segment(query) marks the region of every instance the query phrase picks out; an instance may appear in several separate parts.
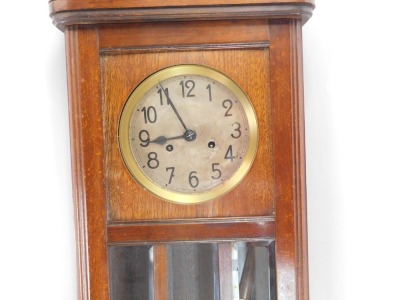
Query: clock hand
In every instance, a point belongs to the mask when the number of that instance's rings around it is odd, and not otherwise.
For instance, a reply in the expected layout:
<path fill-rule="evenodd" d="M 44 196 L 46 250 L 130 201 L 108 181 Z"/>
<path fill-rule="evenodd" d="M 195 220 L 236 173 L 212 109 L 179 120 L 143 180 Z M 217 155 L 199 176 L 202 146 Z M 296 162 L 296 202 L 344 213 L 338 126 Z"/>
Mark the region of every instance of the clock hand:
<path fill-rule="evenodd" d="M 174 111 L 180 122 L 184 128 L 185 130 L 184 134 L 181 137 L 185 139 L 187 141 L 193 141 L 196 139 L 197 135 L 195 131 L 191 129 L 188 129 L 182 119 L 176 108 L 168 94 L 161 84 L 160 82 L 159 84 L 160 86 L 167 98 L 167 100 Z"/>
<path fill-rule="evenodd" d="M 185 139 L 185 135 L 179 135 L 181 136 L 170 137 L 168 138 L 164 136 L 160 136 L 155 139 L 149 142 L 152 143 L 158 144 L 160 145 L 164 145 L 168 140 L 181 139 Z"/>
<path fill-rule="evenodd" d="M 183 121 L 176 108 L 169 96 L 168 94 L 161 84 L 160 82 L 159 84 L 160 86 L 165 95 L 166 95 L 167 99 L 167 100 L 174 111 L 179 120 L 183 127 L 184 127 L 185 131 L 189 130 L 188 129 Z"/>

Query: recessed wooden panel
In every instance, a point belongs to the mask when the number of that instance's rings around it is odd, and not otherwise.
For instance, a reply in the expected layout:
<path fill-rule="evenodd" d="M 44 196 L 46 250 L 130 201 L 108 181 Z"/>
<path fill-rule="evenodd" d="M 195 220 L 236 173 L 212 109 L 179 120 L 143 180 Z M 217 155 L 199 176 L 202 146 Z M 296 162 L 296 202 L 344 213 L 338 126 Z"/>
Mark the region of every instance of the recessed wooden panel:
<path fill-rule="evenodd" d="M 269 50 L 265 49 L 258 49 L 168 52 L 147 53 L 132 53 L 113 55 L 103 55 L 101 59 L 103 80 L 104 105 L 103 109 L 105 142 L 105 165 L 106 175 L 105 182 L 108 204 L 108 213 L 109 222 L 124 221 L 128 222 L 144 220 L 230 217 L 243 217 L 272 215 L 274 210 L 273 195 L 273 174 L 270 123 L 271 116 L 269 89 L 269 65 L 268 60 Z M 156 198 L 141 188 L 129 174 L 124 165 L 118 147 L 117 133 L 119 118 L 124 104 L 131 92 L 143 79 L 160 69 L 177 64 L 200 64 L 212 67 L 225 73 L 240 85 L 251 100 L 256 112 L 259 124 L 259 140 L 258 151 L 253 166 L 245 178 L 233 191 L 222 197 L 204 204 L 190 205 L 182 205 L 169 203 Z"/>
<path fill-rule="evenodd" d="M 256 46 L 269 40 L 267 22 L 264 20 L 240 20 L 238 21 L 219 21 L 197 22 L 182 22 L 178 23 L 174 22 L 145 23 L 126 25 L 104 26 L 101 30 L 99 38 L 99 47 L 101 50 L 120 49 L 144 49 L 154 47 L 168 47 L 168 50 L 174 50 L 174 47 L 187 47 L 193 45 L 212 45 L 223 48 L 227 44 L 232 47 L 233 43 L 239 46 L 245 44 L 249 47 L 252 45 Z"/>

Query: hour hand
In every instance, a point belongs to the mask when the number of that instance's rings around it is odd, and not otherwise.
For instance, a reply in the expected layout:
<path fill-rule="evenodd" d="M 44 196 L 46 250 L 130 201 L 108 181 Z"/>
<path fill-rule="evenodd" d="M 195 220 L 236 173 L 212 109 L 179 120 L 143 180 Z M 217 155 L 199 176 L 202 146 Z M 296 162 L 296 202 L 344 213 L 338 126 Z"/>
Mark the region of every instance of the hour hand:
<path fill-rule="evenodd" d="M 177 136 L 166 138 L 168 137 L 162 136 L 160 136 L 155 139 L 151 141 L 150 142 L 150 143 L 154 143 L 157 144 L 162 145 L 166 144 L 167 141 L 177 139 L 184 139 L 185 137 L 185 135 L 179 135 L 181 136 Z"/>

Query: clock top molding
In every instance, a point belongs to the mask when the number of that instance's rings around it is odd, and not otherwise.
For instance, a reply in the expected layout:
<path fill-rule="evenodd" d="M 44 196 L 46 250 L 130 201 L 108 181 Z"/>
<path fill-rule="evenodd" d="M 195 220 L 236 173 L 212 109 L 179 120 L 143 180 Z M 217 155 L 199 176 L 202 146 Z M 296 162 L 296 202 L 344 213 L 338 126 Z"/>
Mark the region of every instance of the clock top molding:
<path fill-rule="evenodd" d="M 96 0 L 49 0 L 50 14 L 55 25 L 63 31 L 66 26 L 75 25 L 82 25 L 116 23 L 143 22 L 170 21 L 227 19 L 225 20 L 261 18 L 289 18 L 302 19 L 304 24 L 311 16 L 315 5 L 315 0 L 172 0 L 168 1 L 150 0 L 116 0 L 112 1 Z"/>

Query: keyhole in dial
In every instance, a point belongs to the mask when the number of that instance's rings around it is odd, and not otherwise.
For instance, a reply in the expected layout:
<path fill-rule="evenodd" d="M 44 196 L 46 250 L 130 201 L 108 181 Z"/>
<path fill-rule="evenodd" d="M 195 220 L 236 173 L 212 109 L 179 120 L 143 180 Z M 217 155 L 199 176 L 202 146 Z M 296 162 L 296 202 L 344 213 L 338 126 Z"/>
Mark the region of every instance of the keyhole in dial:
<path fill-rule="evenodd" d="M 210 141 L 208 144 L 208 147 L 211 149 L 215 148 L 216 144 L 214 141 Z"/>

